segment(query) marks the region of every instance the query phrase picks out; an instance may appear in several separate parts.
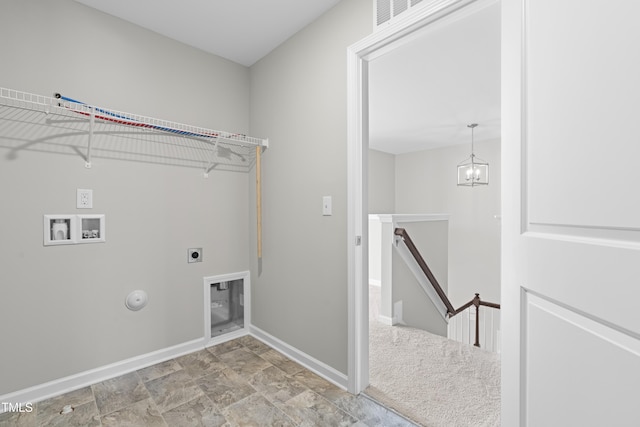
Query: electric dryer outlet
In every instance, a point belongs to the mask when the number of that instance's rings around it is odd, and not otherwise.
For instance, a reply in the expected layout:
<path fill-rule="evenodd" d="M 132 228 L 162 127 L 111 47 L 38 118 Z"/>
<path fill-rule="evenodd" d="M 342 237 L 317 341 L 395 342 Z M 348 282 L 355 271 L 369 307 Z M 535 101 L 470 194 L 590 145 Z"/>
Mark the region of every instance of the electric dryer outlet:
<path fill-rule="evenodd" d="M 202 248 L 189 248 L 188 251 L 188 263 L 202 262 L 202 252 L 203 252 Z"/>

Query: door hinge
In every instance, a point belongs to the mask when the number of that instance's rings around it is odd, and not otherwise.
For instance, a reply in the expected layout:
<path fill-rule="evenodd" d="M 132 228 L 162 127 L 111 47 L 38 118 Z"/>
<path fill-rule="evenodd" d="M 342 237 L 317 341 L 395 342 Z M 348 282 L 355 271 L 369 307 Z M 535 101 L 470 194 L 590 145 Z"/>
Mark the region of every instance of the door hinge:
<path fill-rule="evenodd" d="M 362 243 L 362 236 L 356 236 L 355 239 L 355 244 L 356 246 L 360 246 Z"/>

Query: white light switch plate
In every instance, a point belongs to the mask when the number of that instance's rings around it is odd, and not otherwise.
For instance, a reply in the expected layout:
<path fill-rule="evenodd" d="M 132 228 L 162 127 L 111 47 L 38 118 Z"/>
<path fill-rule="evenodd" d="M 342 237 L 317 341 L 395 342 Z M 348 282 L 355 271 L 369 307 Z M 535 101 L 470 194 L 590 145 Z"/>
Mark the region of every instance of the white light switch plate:
<path fill-rule="evenodd" d="M 323 206 L 322 210 L 323 216 L 328 216 L 332 215 L 332 197 L 330 196 L 323 196 Z"/>
<path fill-rule="evenodd" d="M 77 209 L 89 209 L 93 207 L 92 202 L 92 190 L 88 189 L 77 189 Z"/>

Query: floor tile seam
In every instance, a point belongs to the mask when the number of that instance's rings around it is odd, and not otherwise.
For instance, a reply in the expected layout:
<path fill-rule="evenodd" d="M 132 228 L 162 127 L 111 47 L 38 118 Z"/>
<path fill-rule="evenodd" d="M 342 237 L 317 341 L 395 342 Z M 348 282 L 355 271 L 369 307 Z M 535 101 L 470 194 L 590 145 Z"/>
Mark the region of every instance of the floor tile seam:
<path fill-rule="evenodd" d="M 162 378 L 168 377 L 170 375 L 177 373 L 181 371 L 176 371 L 171 373 L 170 373 L 162 377 L 156 378 L 155 379 L 145 383 L 143 383 L 144 387 L 146 388 L 150 395 L 152 395 L 152 394 L 151 390 L 146 386 L 150 383 L 153 382 Z M 192 383 L 195 385 L 198 378 L 195 378 L 191 375 L 185 370 L 184 372 L 187 376 L 188 378 L 189 379 L 184 382 L 187 383 Z"/>
<path fill-rule="evenodd" d="M 34 406 L 35 407 L 36 415 L 38 412 L 38 408 L 44 403 L 51 400 L 61 397 L 66 394 L 77 392 L 85 388 L 89 388 L 91 392 L 91 397 L 90 399 L 82 400 L 79 404 L 74 406 L 72 405 L 74 408 L 78 406 L 80 406 L 84 404 L 89 403 L 90 403 L 92 399 L 95 403 L 95 396 L 93 390 L 93 388 L 89 386 L 84 386 L 63 394 L 61 395 L 54 396 L 48 399 L 38 402 L 36 402 Z M 60 410 L 64 409 L 60 406 Z"/>
<path fill-rule="evenodd" d="M 223 414 L 223 415 L 230 423 L 232 420 L 234 425 L 239 425 L 239 423 L 229 409 L 232 406 L 242 401 L 247 399 L 257 393 L 257 390 L 256 393 L 252 393 L 222 408 Z M 231 420 L 228 419 L 231 418 Z"/>
<path fill-rule="evenodd" d="M 261 359 L 262 360 L 269 364 L 270 366 L 267 367 L 262 369 L 262 371 L 269 368 L 270 367 L 274 367 L 278 369 L 279 371 L 283 372 L 285 376 L 289 377 L 289 374 L 277 365 L 274 364 L 270 361 L 263 358 L 258 355 Z"/>
<path fill-rule="evenodd" d="M 219 363 L 225 366 L 221 369 L 215 369 L 211 371 L 202 371 L 201 370 L 202 374 L 196 377 L 191 373 L 182 365 L 180 365 L 185 371 L 191 377 L 193 381 L 196 381 L 212 374 L 222 372 L 226 370 L 230 370 L 235 372 L 232 366 L 223 360 L 218 357 L 214 354 L 212 354 L 216 359 L 218 363 Z"/>
<path fill-rule="evenodd" d="M 233 369 L 233 366 L 229 365 L 226 361 L 219 358 L 219 361 L 223 364 L 229 369 L 233 370 L 235 372 L 239 375 L 241 375 Z M 254 352 L 244 346 L 240 347 L 245 350 L 251 354 L 258 357 L 260 356 L 254 353 Z M 223 354 L 227 354 L 237 350 L 239 350 L 239 348 L 238 348 Z M 261 358 L 261 360 L 265 360 L 263 359 Z"/>
<path fill-rule="evenodd" d="M 122 410 L 130 407 L 142 401 L 146 400 L 150 400 L 158 410 L 158 413 L 160 413 L 159 409 L 149 390 L 135 370 L 134 372 L 138 378 L 140 385 L 141 383 L 148 396 L 138 400 L 130 401 L 128 400 L 126 405 L 113 410 L 107 413 L 103 414 L 98 404 L 94 394 L 94 399 L 96 406 L 98 410 L 98 414 L 100 417 L 109 415 Z M 96 384 L 92 384 L 92 388 L 96 385 L 101 383 L 96 383 Z"/>
<path fill-rule="evenodd" d="M 104 425 L 103 424 L 102 422 L 103 418 L 112 415 L 117 412 L 126 410 L 135 405 L 146 400 L 150 401 L 150 402 L 158 415 L 159 416 L 160 416 L 167 427 L 168 427 L 168 424 L 162 415 L 159 409 L 151 397 L 149 397 L 149 398 L 141 400 L 118 410 L 112 412 L 108 414 L 102 415 L 99 416 L 100 426 Z"/>
<path fill-rule="evenodd" d="M 250 385 L 268 401 L 274 405 L 275 407 L 279 404 L 286 404 L 291 400 L 297 397 L 307 391 L 314 391 L 310 389 L 310 388 L 303 384 L 298 382 L 301 385 L 305 388 L 305 390 L 291 397 L 285 401 L 283 401 L 270 397 L 271 394 L 268 394 L 259 390 L 257 390 L 251 383 Z"/>
<path fill-rule="evenodd" d="M 300 382 L 294 378 L 294 376 L 308 369 L 303 366 L 298 364 L 300 368 L 300 369 L 293 373 L 290 373 L 285 370 L 278 365 L 277 365 L 270 361 L 258 355 L 261 359 L 267 363 L 269 363 L 270 367 L 272 366 L 276 368 L 280 371 L 283 372 L 286 377 L 293 380 L 297 382 Z M 287 358 L 275 349 L 272 349 L 280 354 L 287 360 L 297 364 L 297 362 L 295 362 Z M 268 367 L 262 369 L 263 371 L 268 368 Z M 301 383 L 303 385 L 308 388 L 306 385 Z"/>
<path fill-rule="evenodd" d="M 254 391 L 246 396 L 240 399 L 225 406 L 224 407 L 217 403 L 211 399 L 202 385 L 195 383 L 201 389 L 203 393 L 213 404 L 219 412 L 221 412 L 227 409 L 231 406 L 257 393 L 261 392 L 254 387 L 242 376 L 241 376 L 231 369 L 229 369 L 237 375 L 244 381 L 246 382 L 246 385 L 250 387 Z"/>
<path fill-rule="evenodd" d="M 43 426 L 50 425 L 51 421 L 57 417 L 58 415 L 62 415 L 62 408 L 60 408 L 60 411 L 55 411 L 52 416 L 50 416 L 47 422 L 42 421 L 38 420 L 42 417 L 36 414 L 35 418 L 35 426 Z M 74 411 L 78 408 L 85 405 L 93 403 L 96 409 L 96 416 L 100 417 L 99 411 L 97 407 L 97 403 L 94 401 L 86 401 L 76 405 L 72 405 L 72 411 Z"/>
<path fill-rule="evenodd" d="M 165 414 L 183 406 L 188 405 L 194 401 L 204 398 L 207 399 L 211 406 L 214 410 L 216 415 L 220 415 L 225 418 L 226 421 L 229 422 L 228 415 L 230 414 L 225 414 L 225 408 L 220 407 L 217 403 L 212 400 L 203 390 L 203 395 L 194 398 L 184 403 L 166 411 L 160 413 L 160 414 L 167 425 L 169 424 L 165 417 Z M 237 424 L 232 424 L 233 427 Z"/>
<path fill-rule="evenodd" d="M 99 416 L 100 414 L 100 409 L 98 408 L 97 401 L 93 387 L 89 387 L 93 401 L 96 407 L 96 409 L 98 413 Z"/>
<path fill-rule="evenodd" d="M 275 366 L 285 373 L 286 376 L 289 377 L 293 378 L 294 376 L 303 372 L 308 369 L 302 366 L 300 367 L 302 368 L 292 373 L 287 372 L 287 371 L 280 367 L 276 365 L 273 366 Z"/>
<path fill-rule="evenodd" d="M 273 366 L 276 368 L 280 370 L 288 380 L 292 382 L 300 385 L 309 390 L 313 391 L 313 389 L 307 385 L 295 378 L 296 377 L 293 376 L 303 371 L 296 372 L 296 374 L 288 374 L 287 372 L 276 366 Z"/>
<path fill-rule="evenodd" d="M 252 353 L 259 357 L 263 354 L 269 351 L 270 350 L 274 350 L 270 347 L 267 348 L 269 349 L 259 352 L 246 345 L 242 344 L 241 344 L 243 347 Z"/>
<path fill-rule="evenodd" d="M 152 397 L 150 395 L 148 398 L 144 399 L 131 403 L 126 406 L 119 409 L 113 411 L 107 414 L 102 414 L 98 413 L 100 423 L 101 423 L 102 426 L 102 419 L 105 417 L 112 415 L 117 412 L 126 410 L 132 407 L 137 404 L 146 400 L 150 401 L 151 404 L 159 416 L 163 418 L 163 422 L 164 421 L 164 417 L 162 417 L 162 414 L 159 408 Z M 166 425 L 166 420 L 165 423 Z"/>
<path fill-rule="evenodd" d="M 330 405 L 330 406 L 334 407 L 339 411 L 343 413 L 356 420 L 356 422 L 361 420 L 364 424 L 364 421 L 357 416 L 353 414 L 349 411 L 342 407 L 338 404 L 315 390 L 305 385 L 308 389 L 322 400 L 327 401 Z"/>
<path fill-rule="evenodd" d="M 269 364 L 269 366 L 267 366 L 260 368 L 255 372 L 248 374 L 243 374 L 230 367 L 228 368 L 233 371 L 240 377 L 248 383 L 258 374 L 271 367 L 275 367 L 276 366 L 256 355 L 258 357 L 264 362 Z"/>
<path fill-rule="evenodd" d="M 266 396 L 266 394 L 259 391 L 257 391 L 258 394 L 264 398 L 279 412 L 284 415 L 286 419 L 290 421 L 294 426 L 298 426 L 300 424 L 294 421 L 289 415 L 276 404 L 279 402 L 274 402 Z M 249 396 L 248 396 L 241 400 L 247 399 L 253 395 L 253 394 Z"/>
<path fill-rule="evenodd" d="M 388 406 L 379 401 L 363 392 L 358 395 L 370 401 L 391 413 L 396 415 L 405 421 L 406 421 L 417 426 L 421 425 L 407 416 L 401 413 L 394 408 Z"/>
<path fill-rule="evenodd" d="M 170 372 L 160 376 L 145 381 L 141 379 L 142 382 L 145 387 L 148 391 L 147 384 L 159 380 L 177 372 L 184 371 L 184 370 L 181 366 L 181 369 L 176 371 Z"/>
<path fill-rule="evenodd" d="M 299 423 L 294 420 L 283 408 L 287 408 L 288 407 L 294 410 L 296 406 L 289 403 L 292 400 L 304 393 L 308 391 L 315 393 L 315 392 L 307 387 L 307 390 L 304 391 L 295 396 L 290 398 L 283 402 L 281 401 L 276 402 L 272 402 L 273 405 L 287 416 L 295 426 L 303 425 L 306 419 Z M 316 413 L 318 412 L 314 409 L 310 407 L 306 408 L 307 409 Z M 338 410 L 340 409 L 336 407 Z M 334 406 L 336 405 L 331 405 Z"/>
<path fill-rule="evenodd" d="M 149 382 L 153 381 L 157 379 L 162 378 L 173 373 L 178 372 L 182 370 L 186 372 L 186 368 L 181 364 L 178 362 L 178 358 L 174 358 L 143 368 L 139 369 L 135 371 L 138 375 L 145 386 L 148 382 Z M 168 372 L 164 374 L 154 378 L 148 379 L 150 380 L 145 381 L 140 374 L 140 371 L 147 369 L 151 367 L 156 366 L 160 364 L 166 363 L 168 362 L 173 362 L 177 364 L 180 368 L 179 370 Z"/>
<path fill-rule="evenodd" d="M 202 391 L 202 395 L 194 397 L 195 398 L 190 399 L 183 403 L 182 403 L 174 408 L 168 409 L 166 411 L 159 413 L 164 416 L 164 414 L 165 414 L 183 406 L 190 404 L 190 403 L 203 398 L 207 399 L 213 408 L 214 409 L 215 409 L 217 413 L 222 413 L 222 408 L 212 400 L 211 399 L 204 391 L 199 385 L 198 388 Z"/>
<path fill-rule="evenodd" d="M 271 364 L 270 362 L 266 361 L 270 366 L 262 368 L 257 372 L 250 374 L 248 378 L 236 372 L 233 369 L 229 368 L 239 376 L 242 380 L 246 382 L 249 387 L 255 391 L 239 400 L 228 405 L 222 409 L 227 409 L 231 406 L 249 398 L 254 395 L 257 394 L 261 396 L 267 400 L 271 405 L 275 407 L 282 412 L 275 404 L 275 402 L 265 393 L 255 387 L 251 382 L 258 373 L 262 372 L 272 366 L 277 368 L 276 366 Z M 309 388 L 306 385 L 302 384 L 305 388 Z M 292 420 L 291 420 L 294 425 L 298 425 Z M 291 419 L 288 415 L 286 419 Z"/>
<path fill-rule="evenodd" d="M 225 354 L 237 349 L 238 348 L 233 348 L 228 350 L 221 353 L 214 353 L 213 348 L 214 348 L 218 345 L 212 345 L 204 348 L 211 354 L 216 357 L 221 356 L 219 355 Z M 242 346 L 241 344 L 238 345 Z"/>
<path fill-rule="evenodd" d="M 201 394 L 199 394 L 191 399 L 170 407 L 163 411 L 159 411 L 161 415 L 183 405 L 191 401 L 202 397 L 207 395 L 206 394 L 199 384 L 197 384 L 195 380 L 191 379 L 182 386 L 182 390 L 185 390 L 189 383 L 199 390 Z M 154 402 L 160 409 L 160 403 L 156 401 L 152 394 L 150 398 L 151 398 Z"/>

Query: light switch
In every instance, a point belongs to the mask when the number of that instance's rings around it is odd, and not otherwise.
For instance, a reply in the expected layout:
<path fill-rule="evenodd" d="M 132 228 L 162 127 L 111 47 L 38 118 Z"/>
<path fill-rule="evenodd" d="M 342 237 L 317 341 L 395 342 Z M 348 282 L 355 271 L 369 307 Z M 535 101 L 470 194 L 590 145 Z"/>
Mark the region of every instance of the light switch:
<path fill-rule="evenodd" d="M 331 216 L 332 214 L 332 197 L 330 196 L 323 196 L 323 206 L 322 210 L 323 216 Z"/>

